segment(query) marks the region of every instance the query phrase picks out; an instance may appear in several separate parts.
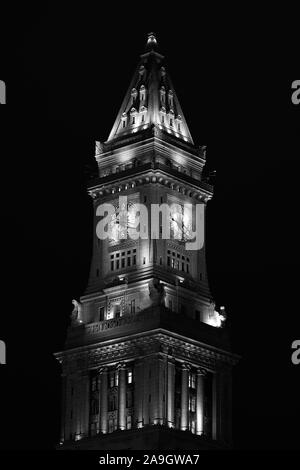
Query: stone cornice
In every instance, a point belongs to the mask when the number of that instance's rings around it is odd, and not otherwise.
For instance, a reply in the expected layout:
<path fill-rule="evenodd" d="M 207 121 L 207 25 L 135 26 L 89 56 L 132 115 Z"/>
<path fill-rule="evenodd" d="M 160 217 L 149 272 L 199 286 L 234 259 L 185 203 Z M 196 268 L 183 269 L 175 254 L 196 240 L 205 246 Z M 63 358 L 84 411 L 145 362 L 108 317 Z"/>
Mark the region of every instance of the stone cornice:
<path fill-rule="evenodd" d="M 88 346 L 83 346 L 55 354 L 56 358 L 63 363 L 63 367 L 73 367 L 78 369 L 81 364 L 81 368 L 94 368 L 126 360 L 138 358 L 158 352 L 162 352 L 168 355 L 168 351 L 172 348 L 172 356 L 183 361 L 187 361 L 199 367 L 204 366 L 212 370 L 215 370 L 226 365 L 230 367 L 238 362 L 240 356 L 224 350 L 192 339 L 179 334 L 162 329 L 158 329 L 147 333 L 138 333 L 125 338 L 121 337 L 114 341 L 110 340 Z"/>
<path fill-rule="evenodd" d="M 113 175 L 95 181 L 94 185 L 90 185 L 88 191 L 95 201 L 101 197 L 101 201 L 106 196 L 113 197 L 134 188 L 136 192 L 136 187 L 150 184 L 158 184 L 167 187 L 176 193 L 189 197 L 195 198 L 205 203 L 212 199 L 213 191 L 211 186 L 199 180 L 196 180 L 191 177 L 180 172 L 177 172 L 160 163 L 150 163 L 128 170 L 118 174 L 118 178 L 112 178 Z"/>

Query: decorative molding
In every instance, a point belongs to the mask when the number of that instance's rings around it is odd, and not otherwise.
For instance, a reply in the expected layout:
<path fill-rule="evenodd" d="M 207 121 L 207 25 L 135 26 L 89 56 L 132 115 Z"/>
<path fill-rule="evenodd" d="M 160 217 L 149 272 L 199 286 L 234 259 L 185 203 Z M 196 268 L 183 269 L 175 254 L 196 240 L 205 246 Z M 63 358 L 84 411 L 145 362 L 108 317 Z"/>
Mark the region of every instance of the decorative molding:
<path fill-rule="evenodd" d="M 167 349 L 172 347 L 172 354 L 175 359 L 189 364 L 195 367 L 216 372 L 220 369 L 231 368 L 237 361 L 237 357 L 228 352 L 217 351 L 212 349 L 208 346 L 197 345 L 164 333 L 151 333 L 139 338 L 125 340 L 113 345 L 95 346 L 91 349 L 77 353 L 66 351 L 63 354 L 63 373 L 67 372 L 76 371 L 81 368 L 86 368 L 93 369 L 124 361 L 139 359 L 154 354 L 163 353 L 168 356 Z"/>

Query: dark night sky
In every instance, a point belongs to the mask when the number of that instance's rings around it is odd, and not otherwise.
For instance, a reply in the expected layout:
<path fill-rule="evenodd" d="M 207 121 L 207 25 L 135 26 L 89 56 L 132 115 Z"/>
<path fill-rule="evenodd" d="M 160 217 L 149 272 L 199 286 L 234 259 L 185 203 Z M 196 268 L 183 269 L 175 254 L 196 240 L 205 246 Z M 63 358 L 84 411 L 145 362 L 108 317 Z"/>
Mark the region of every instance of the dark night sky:
<path fill-rule="evenodd" d="M 300 337 L 298 231 L 298 176 L 300 147 L 299 130 L 300 107 L 292 106 L 290 84 L 297 78 L 295 42 L 281 39 L 262 18 L 253 22 L 241 15 L 241 21 L 228 23 L 190 11 L 183 15 L 178 11 L 171 16 L 153 15 L 152 19 L 142 7 L 135 20 L 132 12 L 116 17 L 100 9 L 94 11 L 86 9 L 66 14 L 54 11 L 38 12 L 30 23 L 19 20 L 5 38 L 9 47 L 1 61 L 7 67 L 0 78 L 7 81 L 9 106 L 1 110 L 2 214 L 2 304 L 0 339 L 6 340 L 8 365 L 0 369 L 1 391 L 1 447 L 42 449 L 52 448 L 58 439 L 60 372 L 52 353 L 62 348 L 72 300 L 82 294 L 87 280 L 91 250 L 92 226 L 92 206 L 86 192 L 87 173 L 94 167 L 94 140 L 106 140 L 145 43 L 147 32 L 155 30 L 195 143 L 208 146 L 207 159 L 209 168 L 217 170 L 214 199 L 209 203 L 207 222 L 208 272 L 214 297 L 227 307 L 232 329 L 233 350 L 243 356 L 234 373 L 234 433 L 236 449 L 295 448 L 299 443 L 299 387 L 300 368 L 291 364 L 291 342 Z"/>

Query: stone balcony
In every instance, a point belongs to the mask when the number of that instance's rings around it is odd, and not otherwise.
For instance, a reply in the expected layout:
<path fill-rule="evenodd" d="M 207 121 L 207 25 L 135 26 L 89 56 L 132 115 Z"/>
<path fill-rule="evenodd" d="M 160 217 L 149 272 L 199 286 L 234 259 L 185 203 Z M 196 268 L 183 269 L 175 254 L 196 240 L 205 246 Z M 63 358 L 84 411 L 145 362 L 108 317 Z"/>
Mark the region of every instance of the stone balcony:
<path fill-rule="evenodd" d="M 144 333 L 159 329 L 172 332 L 212 346 L 230 351 L 228 333 L 227 328 L 217 328 L 195 320 L 184 315 L 170 311 L 161 305 L 147 309 L 135 314 L 127 314 L 118 318 L 87 324 L 83 324 L 70 328 L 68 332 L 65 348 L 66 349 L 84 345 L 89 345 L 113 339 L 121 340 L 138 333 Z"/>

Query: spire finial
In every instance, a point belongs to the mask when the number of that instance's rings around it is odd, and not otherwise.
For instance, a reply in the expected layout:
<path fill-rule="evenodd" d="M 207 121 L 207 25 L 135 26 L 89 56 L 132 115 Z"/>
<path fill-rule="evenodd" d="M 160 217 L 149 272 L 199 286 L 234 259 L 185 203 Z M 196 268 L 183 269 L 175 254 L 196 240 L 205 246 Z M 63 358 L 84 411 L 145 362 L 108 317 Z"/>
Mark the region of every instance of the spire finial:
<path fill-rule="evenodd" d="M 156 33 L 151 32 L 149 34 L 148 32 L 147 42 L 146 46 L 147 50 L 153 50 L 157 48 L 157 40 L 155 34 Z"/>

